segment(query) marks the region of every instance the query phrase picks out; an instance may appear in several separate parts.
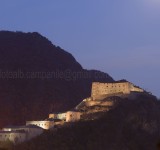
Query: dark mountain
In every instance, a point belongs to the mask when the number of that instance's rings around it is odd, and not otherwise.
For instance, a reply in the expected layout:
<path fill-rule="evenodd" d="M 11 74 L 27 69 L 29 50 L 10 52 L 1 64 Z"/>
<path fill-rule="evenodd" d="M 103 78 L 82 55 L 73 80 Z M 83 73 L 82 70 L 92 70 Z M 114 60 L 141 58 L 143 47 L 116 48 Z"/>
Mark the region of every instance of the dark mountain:
<path fill-rule="evenodd" d="M 49 131 L 34 139 L 28 142 L 21 144 L 14 149 L 18 150 L 50 150 L 54 149 L 59 150 L 156 150 L 158 145 L 160 142 L 160 126 L 159 128 L 160 120 L 160 101 L 155 98 L 156 97 L 151 96 L 143 95 L 134 100 L 126 99 L 120 100 L 116 107 L 106 113 L 100 118 L 96 120 L 81 122 L 59 129 L 55 132 L 56 131 Z"/>
<path fill-rule="evenodd" d="M 27 33 L 17 32 L 1 31 L 0 34 L 0 127 L 11 124 L 19 124 L 23 123 L 27 120 L 39 119 L 43 119 L 47 116 L 49 112 L 54 111 L 62 111 L 73 108 L 76 105 L 84 98 L 90 96 L 91 83 L 94 81 L 109 82 L 115 81 L 107 74 L 99 71 L 93 70 L 89 71 L 82 68 L 82 67 L 75 59 L 72 55 L 59 47 L 52 44 L 49 40 L 38 33 Z"/>

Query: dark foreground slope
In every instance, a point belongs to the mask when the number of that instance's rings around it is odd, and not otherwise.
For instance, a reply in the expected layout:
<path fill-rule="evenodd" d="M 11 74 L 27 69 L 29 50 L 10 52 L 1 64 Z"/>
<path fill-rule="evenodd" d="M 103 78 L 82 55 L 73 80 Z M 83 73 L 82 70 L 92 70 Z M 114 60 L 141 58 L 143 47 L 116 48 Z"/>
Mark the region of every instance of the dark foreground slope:
<path fill-rule="evenodd" d="M 19 145 L 14 149 L 19 150 L 53 150 L 51 149 L 60 150 L 156 150 L 156 146 L 160 139 L 160 102 L 155 99 L 156 98 L 150 97 L 146 97 L 142 96 L 135 100 L 129 100 L 127 99 L 120 102 L 115 108 L 111 110 L 101 118 L 97 120 L 86 122 L 80 122 L 72 126 L 62 128 L 57 131 L 47 132 L 35 139 L 30 142 Z"/>
<path fill-rule="evenodd" d="M 0 127 L 11 124 L 20 124 L 25 123 L 25 120 L 43 119 L 47 116 L 49 112 L 54 111 L 61 111 L 72 108 L 77 104 L 84 98 L 90 95 L 91 83 L 94 81 L 98 81 L 109 82 L 113 80 L 109 75 L 98 71 L 89 71 L 82 68 L 82 67 L 75 59 L 71 54 L 56 46 L 52 44 L 49 40 L 42 36 L 38 33 L 31 33 L 13 32 L 1 31 L 0 34 Z"/>

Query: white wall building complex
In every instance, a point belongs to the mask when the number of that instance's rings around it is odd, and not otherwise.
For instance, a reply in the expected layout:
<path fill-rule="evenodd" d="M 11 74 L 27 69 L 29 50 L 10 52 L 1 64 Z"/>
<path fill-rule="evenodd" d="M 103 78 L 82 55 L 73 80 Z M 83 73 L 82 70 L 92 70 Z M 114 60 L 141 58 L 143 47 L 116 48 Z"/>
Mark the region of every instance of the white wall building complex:
<path fill-rule="evenodd" d="M 22 142 L 27 141 L 43 133 L 43 129 L 37 126 L 31 125 L 27 125 L 29 126 L 10 126 L 3 128 L 0 132 L 0 140 L 1 142 L 8 141 L 8 140 L 14 143 L 15 144 L 21 143 Z"/>

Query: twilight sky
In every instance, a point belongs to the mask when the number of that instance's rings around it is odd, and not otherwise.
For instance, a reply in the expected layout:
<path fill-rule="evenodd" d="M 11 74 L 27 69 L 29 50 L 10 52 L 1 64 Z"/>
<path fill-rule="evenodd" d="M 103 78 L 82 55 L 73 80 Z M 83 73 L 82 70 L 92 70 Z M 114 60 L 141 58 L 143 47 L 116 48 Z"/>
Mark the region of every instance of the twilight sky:
<path fill-rule="evenodd" d="M 44 0 L 0 0 L 0 30 L 22 31 L 27 32 L 37 31 L 53 42 L 53 44 L 58 45 L 69 52 L 82 64 L 84 68 L 101 70 L 110 74 L 115 80 L 126 79 L 134 83 L 151 92 L 160 98 L 159 78 L 160 74 L 160 0 Z"/>

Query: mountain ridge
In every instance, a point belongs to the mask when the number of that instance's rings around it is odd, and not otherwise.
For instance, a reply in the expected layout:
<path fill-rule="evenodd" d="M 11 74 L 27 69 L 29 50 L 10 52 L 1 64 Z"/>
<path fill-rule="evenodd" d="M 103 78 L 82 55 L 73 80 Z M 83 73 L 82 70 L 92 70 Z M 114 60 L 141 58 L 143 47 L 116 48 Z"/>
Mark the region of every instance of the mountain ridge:
<path fill-rule="evenodd" d="M 45 37 L 36 32 L 30 33 L 17 32 L 5 31 L 0 31 L 0 84 L 0 103 L 1 101 L 0 110 L 0 127 L 11 124 L 24 124 L 25 120 L 32 120 L 41 119 L 46 117 L 50 111 L 62 111 L 70 109 L 77 105 L 81 100 L 89 96 L 92 82 L 96 81 L 101 82 L 114 82 L 113 78 L 107 74 L 99 71 L 93 70 L 87 70 L 82 67 L 71 54 L 62 49 L 58 46 L 53 45 L 51 41 L 50 41 Z M 29 72 L 34 74 L 38 72 L 42 73 L 59 71 L 63 73 L 65 76 L 61 78 L 61 73 L 58 77 L 44 78 L 40 78 L 36 76 L 35 78 L 3 78 L 3 73 L 6 73 L 8 70 L 12 74 L 19 70 L 25 74 Z M 67 71 L 69 71 L 69 77 L 68 77 Z M 87 77 L 85 76 L 87 73 Z"/>

